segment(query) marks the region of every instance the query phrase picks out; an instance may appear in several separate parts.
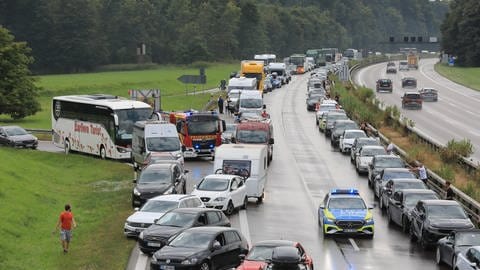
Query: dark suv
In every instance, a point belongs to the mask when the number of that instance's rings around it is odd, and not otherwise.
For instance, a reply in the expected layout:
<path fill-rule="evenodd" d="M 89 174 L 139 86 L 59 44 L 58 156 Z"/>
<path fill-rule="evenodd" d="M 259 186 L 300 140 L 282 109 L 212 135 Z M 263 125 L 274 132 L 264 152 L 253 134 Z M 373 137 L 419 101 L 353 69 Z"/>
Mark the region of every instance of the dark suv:
<path fill-rule="evenodd" d="M 417 86 L 417 80 L 415 78 L 411 77 L 404 77 L 406 78 L 402 78 L 402 88 L 416 88 Z"/>
<path fill-rule="evenodd" d="M 425 248 L 436 243 L 441 238 L 447 236 L 451 231 L 473 229 L 474 226 L 462 207 L 458 202 L 451 200 L 420 200 L 412 211 L 411 213 L 410 228 L 410 236 L 412 240 L 417 240 L 423 248 Z"/>
<path fill-rule="evenodd" d="M 392 80 L 388 79 L 378 79 L 376 83 L 376 91 L 379 92 L 388 92 L 392 93 L 393 91 L 393 85 Z"/>
<path fill-rule="evenodd" d="M 333 126 L 331 130 L 331 145 L 334 146 L 338 146 L 339 142 L 340 136 L 342 136 L 343 132 L 348 129 L 357 129 L 359 128 L 357 124 L 354 121 L 350 120 L 336 120 L 333 125 Z"/>
<path fill-rule="evenodd" d="M 413 92 L 405 92 L 403 96 L 401 97 L 402 101 L 402 108 L 413 108 L 422 109 L 423 98 L 422 97 L 420 94 L 421 93 Z"/>

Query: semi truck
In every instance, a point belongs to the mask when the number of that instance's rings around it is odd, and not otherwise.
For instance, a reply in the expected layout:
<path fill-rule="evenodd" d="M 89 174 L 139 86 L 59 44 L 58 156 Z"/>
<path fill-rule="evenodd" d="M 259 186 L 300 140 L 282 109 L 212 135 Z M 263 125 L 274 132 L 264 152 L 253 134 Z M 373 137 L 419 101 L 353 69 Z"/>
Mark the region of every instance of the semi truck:
<path fill-rule="evenodd" d="M 419 62 L 418 55 L 416 53 L 412 52 L 410 52 L 407 56 L 408 68 L 410 69 L 415 68 L 413 69 L 418 69 L 418 60 Z"/>

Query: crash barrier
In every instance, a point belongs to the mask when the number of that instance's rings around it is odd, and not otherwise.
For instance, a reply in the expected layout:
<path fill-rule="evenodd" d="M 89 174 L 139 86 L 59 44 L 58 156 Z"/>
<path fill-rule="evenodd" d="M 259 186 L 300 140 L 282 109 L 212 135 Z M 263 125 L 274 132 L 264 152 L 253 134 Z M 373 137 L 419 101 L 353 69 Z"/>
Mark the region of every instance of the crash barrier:
<path fill-rule="evenodd" d="M 52 130 L 50 129 L 24 129 L 27 131 L 32 133 L 45 134 L 52 134 Z"/>
<path fill-rule="evenodd" d="M 476 201 L 460 190 L 452 186 L 451 186 L 454 193 L 454 199 L 462 205 L 465 210 L 469 215 L 476 226 L 480 226 L 480 203 Z M 427 167 L 428 179 L 427 185 L 438 194 L 439 194 L 440 198 L 445 198 L 446 193 L 445 189 L 446 181 L 428 168 Z M 406 126 L 407 132 L 411 134 L 415 134 L 422 142 L 428 145 L 434 150 L 439 151 L 445 147 L 444 145 L 436 141 L 425 134 L 417 128 Z M 465 157 L 459 157 L 459 163 L 470 173 L 475 172 L 479 167 Z M 352 74 L 357 70 L 363 67 L 373 64 L 390 60 L 392 58 L 381 61 L 372 61 L 365 63 L 360 63 L 355 65 L 350 68 L 350 83 L 355 89 L 355 85 L 352 80 Z M 373 134 L 377 134 L 384 145 L 388 145 L 391 141 L 389 139 L 368 123 L 368 127 Z M 408 155 L 404 150 L 395 145 L 394 146 L 395 152 L 404 159 L 407 159 Z"/>

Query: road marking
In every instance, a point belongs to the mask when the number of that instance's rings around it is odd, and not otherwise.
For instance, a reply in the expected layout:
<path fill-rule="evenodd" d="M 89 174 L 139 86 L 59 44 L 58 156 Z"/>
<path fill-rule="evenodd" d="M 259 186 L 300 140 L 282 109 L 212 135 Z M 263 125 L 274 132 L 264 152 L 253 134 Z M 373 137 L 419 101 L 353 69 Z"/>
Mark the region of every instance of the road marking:
<path fill-rule="evenodd" d="M 251 247 L 251 241 L 249 229 L 248 220 L 246 212 L 246 210 L 241 210 L 240 209 L 239 214 L 240 230 L 245 237 L 248 243 L 248 246 Z"/>
<path fill-rule="evenodd" d="M 354 250 L 358 252 L 360 250 L 358 246 L 355 241 L 351 238 L 348 238 L 349 241 L 352 246 L 353 246 Z"/>
<path fill-rule="evenodd" d="M 137 261 L 135 265 L 135 270 L 145 270 L 147 266 L 147 264 L 148 256 L 144 254 L 140 251 L 139 252 L 139 257 L 138 255 Z M 137 246 L 136 248 L 138 248 Z"/>

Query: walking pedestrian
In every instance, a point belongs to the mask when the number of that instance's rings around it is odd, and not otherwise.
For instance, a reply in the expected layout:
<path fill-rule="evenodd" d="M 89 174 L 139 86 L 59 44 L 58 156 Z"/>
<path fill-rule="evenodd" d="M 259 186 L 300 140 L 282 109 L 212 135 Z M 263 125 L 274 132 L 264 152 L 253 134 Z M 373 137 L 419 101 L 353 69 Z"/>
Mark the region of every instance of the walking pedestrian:
<path fill-rule="evenodd" d="M 219 96 L 217 103 L 218 105 L 218 109 L 220 114 L 223 114 L 224 106 L 224 101 L 222 97 L 223 96 Z"/>
<path fill-rule="evenodd" d="M 454 194 L 453 190 L 451 186 L 451 182 L 450 181 L 446 181 L 445 192 L 446 190 L 446 195 L 445 199 L 448 200 L 453 200 L 454 198 Z"/>
<path fill-rule="evenodd" d="M 428 178 L 427 174 L 427 171 L 425 167 L 422 163 L 419 162 L 417 166 L 417 167 L 412 168 L 411 171 L 419 172 L 418 173 L 420 181 L 421 179 L 426 185 L 427 183 Z"/>
<path fill-rule="evenodd" d="M 72 228 L 76 228 L 77 224 L 76 223 L 72 212 L 71 211 L 71 206 L 67 203 L 64 208 L 65 210 L 60 214 L 54 233 L 60 228 L 60 237 L 63 250 L 65 254 L 68 252 L 69 246 L 72 236 Z"/>

